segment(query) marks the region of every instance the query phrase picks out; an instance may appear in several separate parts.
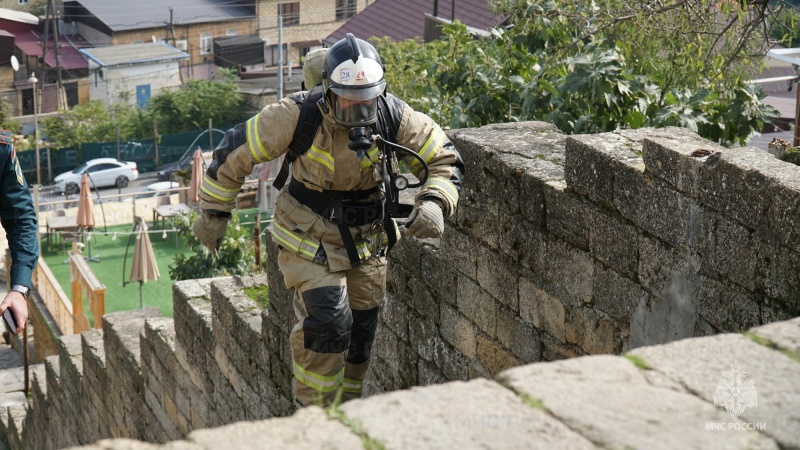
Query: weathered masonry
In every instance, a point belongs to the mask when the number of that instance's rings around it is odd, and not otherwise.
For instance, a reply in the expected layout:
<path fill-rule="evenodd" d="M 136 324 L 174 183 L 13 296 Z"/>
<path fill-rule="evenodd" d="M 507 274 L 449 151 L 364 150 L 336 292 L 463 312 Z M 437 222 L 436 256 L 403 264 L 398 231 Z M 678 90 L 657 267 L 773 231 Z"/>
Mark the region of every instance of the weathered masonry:
<path fill-rule="evenodd" d="M 179 282 L 174 285 L 174 320 L 149 309 L 105 315 L 102 329 L 59 339 L 59 355 L 50 357 L 34 371 L 32 399 L 2 399 L 2 427 L 13 448 L 58 448 L 87 444 L 114 436 L 160 443 L 187 438 L 169 448 L 245 448 L 257 442 L 292 443 L 340 448 L 376 441 L 393 448 L 463 445 L 569 447 L 669 447 L 800 448 L 799 417 L 800 321 L 772 323 L 800 316 L 800 170 L 757 149 L 723 149 L 683 129 L 648 129 L 569 137 L 540 122 L 497 125 L 449 133 L 464 157 L 468 172 L 458 215 L 448 222 L 442 242 L 402 239 L 390 261 L 389 298 L 384 306 L 367 386 L 370 394 L 459 380 L 468 381 L 386 394 L 347 404 L 329 415 L 310 407 L 291 417 L 206 431 L 193 430 L 293 414 L 288 334 L 294 320 L 289 295 L 272 260 L 265 276 Z M 737 418 L 714 407 L 716 388 L 737 363 L 750 372 L 759 402 Z M 270 284 L 269 308 L 244 294 L 244 288 Z M 630 351 L 634 356 L 585 357 L 545 364 L 539 362 L 596 354 L 621 354 Z"/>

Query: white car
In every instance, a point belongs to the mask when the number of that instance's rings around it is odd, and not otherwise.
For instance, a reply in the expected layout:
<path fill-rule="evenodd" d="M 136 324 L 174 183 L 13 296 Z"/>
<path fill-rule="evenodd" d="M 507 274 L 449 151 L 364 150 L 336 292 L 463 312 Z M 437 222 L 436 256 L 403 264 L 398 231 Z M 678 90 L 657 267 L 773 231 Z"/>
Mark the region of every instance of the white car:
<path fill-rule="evenodd" d="M 138 171 L 136 162 L 122 162 L 112 158 L 100 158 L 91 160 L 70 172 L 63 173 L 55 177 L 55 188 L 56 192 L 63 192 L 68 195 L 78 193 L 80 189 L 81 178 L 84 173 L 88 173 L 89 179 L 90 187 L 94 188 L 110 186 L 115 186 L 119 188 L 126 188 L 130 182 L 138 178 Z"/>
<path fill-rule="evenodd" d="M 180 187 L 180 183 L 173 181 L 161 181 L 163 182 L 158 182 L 148 185 L 144 188 L 143 192 L 136 196 L 137 199 L 149 198 L 170 195 L 178 192 L 173 190 Z"/>

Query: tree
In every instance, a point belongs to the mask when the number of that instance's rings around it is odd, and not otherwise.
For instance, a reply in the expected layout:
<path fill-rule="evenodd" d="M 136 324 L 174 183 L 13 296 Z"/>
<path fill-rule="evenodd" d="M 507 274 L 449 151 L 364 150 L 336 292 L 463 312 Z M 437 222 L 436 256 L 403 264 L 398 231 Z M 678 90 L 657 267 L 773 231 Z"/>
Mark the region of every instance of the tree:
<path fill-rule="evenodd" d="M 249 230 L 240 226 L 238 215 L 234 214 L 229 222 L 227 234 L 223 239 L 216 256 L 211 254 L 200 242 L 192 231 L 191 227 L 198 217 L 197 213 L 191 212 L 190 214 L 176 216 L 175 225 L 183 241 L 193 254 L 189 256 L 182 254 L 175 255 L 173 262 L 169 267 L 170 276 L 175 280 L 180 280 L 235 275 L 245 275 L 253 272 L 255 264 L 255 256 L 252 239 Z"/>
<path fill-rule="evenodd" d="M 389 84 L 415 108 L 429 113 L 442 124 L 453 128 L 482 125 L 499 121 L 540 120 L 551 122 L 567 133 L 595 133 L 626 127 L 681 125 L 724 144 L 744 141 L 777 113 L 760 101 L 764 94 L 745 82 L 756 71 L 769 39 L 765 23 L 779 10 L 765 1 L 752 1 L 745 5 L 725 0 L 651 0 L 647 1 L 599 0 L 588 2 L 573 0 L 498 0 L 495 13 L 507 19 L 504 25 L 493 30 L 490 37 L 474 38 L 461 23 L 445 26 L 445 39 L 427 44 L 378 42 L 385 59 Z"/>

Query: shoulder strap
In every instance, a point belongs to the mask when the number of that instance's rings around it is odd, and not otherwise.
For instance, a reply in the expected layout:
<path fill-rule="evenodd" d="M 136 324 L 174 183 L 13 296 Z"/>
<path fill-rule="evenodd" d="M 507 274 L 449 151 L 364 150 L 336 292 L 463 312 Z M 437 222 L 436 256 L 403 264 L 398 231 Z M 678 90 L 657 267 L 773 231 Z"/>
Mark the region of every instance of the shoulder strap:
<path fill-rule="evenodd" d="M 288 177 L 290 165 L 311 147 L 319 125 L 322 119 L 322 115 L 317 106 L 317 102 L 322 98 L 323 92 L 322 86 L 316 86 L 302 96 L 294 98 L 300 107 L 300 113 L 294 134 L 289 146 L 288 154 L 285 157 L 280 171 L 272 185 L 277 189 L 281 189 L 284 185 Z"/>

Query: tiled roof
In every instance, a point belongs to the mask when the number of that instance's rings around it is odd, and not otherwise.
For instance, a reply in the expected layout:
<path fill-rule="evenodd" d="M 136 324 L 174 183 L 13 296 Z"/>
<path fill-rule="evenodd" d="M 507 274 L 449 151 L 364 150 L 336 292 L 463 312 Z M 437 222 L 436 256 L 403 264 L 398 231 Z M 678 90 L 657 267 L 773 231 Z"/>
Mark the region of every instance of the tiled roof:
<path fill-rule="evenodd" d="M 127 64 L 136 64 L 163 61 L 179 60 L 189 58 L 188 54 L 175 48 L 164 42 L 121 45 L 97 48 L 83 49 L 79 51 L 97 63 L 102 66 L 113 66 Z"/>
<path fill-rule="evenodd" d="M 81 56 L 78 49 L 90 45 L 84 41 L 74 36 L 68 41 L 64 38 L 60 39 L 60 53 L 59 57 L 60 67 L 64 70 L 73 70 L 88 69 L 87 61 Z M 15 33 L 15 46 L 26 55 L 41 57 L 42 53 L 42 41 L 40 36 L 32 32 Z M 49 67 L 56 67 L 55 55 L 54 48 L 55 44 L 53 39 L 49 39 L 48 50 L 45 60 L 45 64 Z"/>
<path fill-rule="evenodd" d="M 113 31 L 119 31 L 163 27 L 170 17 L 169 6 L 173 8 L 173 20 L 176 25 L 185 25 L 197 23 L 219 22 L 229 20 L 239 20 L 256 17 L 254 10 L 230 0 L 171 0 L 167 3 L 160 0 L 141 0 L 121 1 L 99 0 L 76 0 L 65 2 L 65 7 L 69 9 L 68 4 L 80 4 L 93 15 Z"/>
<path fill-rule="evenodd" d="M 424 34 L 424 13 L 433 14 L 433 0 L 377 0 L 344 24 L 327 38 L 323 41 L 328 45 L 331 45 L 344 37 L 346 33 L 352 33 L 357 37 L 363 39 L 385 36 L 397 41 L 417 38 L 421 40 Z M 486 30 L 499 24 L 500 20 L 491 14 L 489 7 L 489 2 L 485 0 L 440 0 L 438 6 L 438 17 L 448 19 L 453 18 L 451 14 L 453 2 L 455 2 L 455 18 L 469 26 Z"/>

